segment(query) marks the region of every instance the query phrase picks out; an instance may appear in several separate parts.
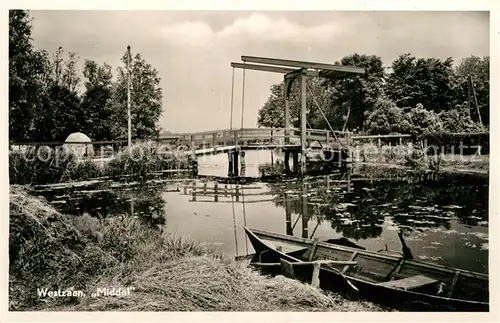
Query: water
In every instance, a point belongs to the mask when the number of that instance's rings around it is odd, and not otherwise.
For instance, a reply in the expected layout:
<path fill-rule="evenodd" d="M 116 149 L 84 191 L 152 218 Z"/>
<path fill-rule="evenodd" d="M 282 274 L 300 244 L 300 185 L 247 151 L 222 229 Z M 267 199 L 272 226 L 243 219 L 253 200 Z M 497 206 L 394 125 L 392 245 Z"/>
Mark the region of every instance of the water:
<path fill-rule="evenodd" d="M 374 183 L 359 181 L 353 183 L 352 193 L 346 193 L 346 185 L 334 187 L 331 193 L 319 193 L 312 188 L 306 206 L 300 196 L 291 196 L 288 203 L 291 216 L 287 225 L 286 212 L 286 199 L 277 193 L 289 188 L 296 193 L 301 193 L 300 184 L 276 185 L 267 184 L 251 185 L 253 189 L 244 189 L 250 185 L 244 185 L 238 202 L 231 203 L 231 197 L 219 195 L 218 202 L 214 202 L 214 197 L 197 194 L 195 202 L 191 196 L 180 193 L 164 193 L 162 197 L 166 201 L 167 231 L 210 244 L 230 255 L 243 255 L 253 251 L 245 236 L 243 226 L 302 237 L 316 237 L 322 240 L 345 237 L 370 250 L 380 250 L 386 247 L 390 250 L 401 251 L 401 246 L 397 233 L 399 229 L 403 232 L 407 243 L 416 259 L 474 271 L 487 273 L 488 250 L 487 186 L 473 185 L 437 187 L 394 182 Z"/>
<path fill-rule="evenodd" d="M 132 213 L 137 216 L 147 217 L 149 223 L 163 225 L 166 231 L 200 242 L 231 256 L 248 254 L 254 252 L 245 235 L 243 226 L 302 237 L 315 237 L 323 240 L 344 237 L 370 250 L 387 249 L 400 252 L 402 247 L 396 232 L 402 231 L 406 241 L 416 259 L 483 273 L 488 273 L 488 184 L 411 184 L 407 182 L 352 180 L 350 193 L 343 177 L 330 175 L 331 182 L 327 186 L 325 177 L 313 177 L 304 182 L 258 183 L 238 186 L 238 192 L 236 196 L 236 185 L 218 184 L 218 195 L 213 194 L 214 183 L 200 180 L 172 184 L 167 187 L 133 189 L 116 189 L 110 192 L 96 192 L 89 198 L 87 194 L 72 193 L 72 198 L 65 197 L 63 204 L 55 204 L 66 213 L 89 213 L 94 216 L 109 216 L 115 214 Z M 258 165 L 269 161 L 270 153 L 257 152 L 253 155 L 247 153 L 247 170 L 249 175 L 258 173 Z M 200 163 L 200 172 L 218 176 L 227 172 L 227 157 L 222 155 L 226 159 L 210 163 Z M 194 197 L 190 187 L 194 183 L 198 188 Z M 203 185 L 207 184 L 207 193 L 203 192 Z M 288 200 L 284 195 L 289 191 Z M 273 156 L 274 160 L 280 156 Z"/>

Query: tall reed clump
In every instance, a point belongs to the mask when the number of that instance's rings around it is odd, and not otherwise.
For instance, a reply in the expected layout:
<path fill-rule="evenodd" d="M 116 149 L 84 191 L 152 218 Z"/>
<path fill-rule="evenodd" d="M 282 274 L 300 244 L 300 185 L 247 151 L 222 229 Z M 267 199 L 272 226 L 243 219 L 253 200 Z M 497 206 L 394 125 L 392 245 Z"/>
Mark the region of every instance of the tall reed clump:
<path fill-rule="evenodd" d="M 98 177 L 102 173 L 97 165 L 91 161 L 79 159 L 75 153 L 71 148 L 61 147 L 52 148 L 47 146 L 31 147 L 23 151 L 9 151 L 9 179 L 11 184 L 32 185 L 38 185 L 80 180 Z"/>
<path fill-rule="evenodd" d="M 30 147 L 23 151 L 9 151 L 9 178 L 11 184 L 37 184 L 56 183 L 60 181 L 64 172 L 70 167 L 76 163 L 77 158 L 75 154 L 72 150 L 61 147 L 53 148 L 45 146 L 39 147 Z"/>
<path fill-rule="evenodd" d="M 47 146 L 39 147 L 31 147 L 24 151 L 9 151 L 9 176 L 11 184 L 31 185 L 48 184 L 92 179 L 103 176 L 108 176 L 115 179 L 135 181 L 149 179 L 159 175 L 162 171 L 170 169 L 186 169 L 191 167 L 189 157 L 172 154 L 163 153 L 156 148 L 152 148 L 146 144 L 138 144 L 119 153 L 116 158 L 107 163 L 104 167 L 100 167 L 95 161 L 79 158 L 71 148 L 62 147 L 52 148 Z"/>
<path fill-rule="evenodd" d="M 172 154 L 163 153 L 156 148 L 148 144 L 136 144 L 131 147 L 126 149 L 118 154 L 115 159 L 111 160 L 104 169 L 104 174 L 113 178 L 118 178 L 122 176 L 127 176 L 129 180 L 137 180 L 142 181 L 153 177 L 163 170 L 188 167 L 188 158 Z"/>

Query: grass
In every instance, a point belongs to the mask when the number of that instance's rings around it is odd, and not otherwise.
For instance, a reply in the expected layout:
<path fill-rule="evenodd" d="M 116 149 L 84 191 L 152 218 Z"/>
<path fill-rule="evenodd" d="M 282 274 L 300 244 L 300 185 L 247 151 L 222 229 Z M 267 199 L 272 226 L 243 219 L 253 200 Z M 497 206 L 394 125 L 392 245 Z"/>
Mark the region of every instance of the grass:
<path fill-rule="evenodd" d="M 336 295 L 327 294 L 302 283 L 279 276 L 273 278 L 262 276 L 250 268 L 244 265 L 197 244 L 144 225 L 135 217 L 117 217 L 99 219 L 88 216 L 73 217 L 60 214 L 42 199 L 32 196 L 26 188 L 11 185 L 10 196 L 9 278 L 9 310 L 37 310 L 66 311 L 374 311 L 382 309 L 369 303 L 347 301 Z M 37 288 L 83 290 L 88 296 L 99 288 L 134 287 L 134 291 L 128 296 L 114 297 L 68 297 L 40 298 L 37 294 Z"/>

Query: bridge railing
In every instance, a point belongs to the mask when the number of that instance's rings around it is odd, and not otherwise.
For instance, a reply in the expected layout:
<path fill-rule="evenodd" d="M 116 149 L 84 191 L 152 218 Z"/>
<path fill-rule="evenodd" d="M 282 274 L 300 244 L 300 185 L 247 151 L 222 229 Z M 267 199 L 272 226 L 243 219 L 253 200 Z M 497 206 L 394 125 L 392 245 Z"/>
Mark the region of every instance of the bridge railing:
<path fill-rule="evenodd" d="M 178 144 L 191 146 L 193 149 L 224 146 L 256 144 L 264 144 L 269 143 L 284 144 L 286 136 L 290 139 L 290 144 L 300 144 L 301 132 L 299 129 L 293 128 L 288 129 L 288 134 L 285 133 L 286 128 L 245 128 L 241 129 L 224 129 L 213 131 L 208 131 L 185 134 L 175 134 L 161 139 L 165 141 L 173 141 Z M 328 130 L 320 129 L 307 129 L 306 138 L 308 142 L 316 141 L 322 143 L 330 144 L 346 136 L 347 132 L 336 131 L 335 133 Z"/>

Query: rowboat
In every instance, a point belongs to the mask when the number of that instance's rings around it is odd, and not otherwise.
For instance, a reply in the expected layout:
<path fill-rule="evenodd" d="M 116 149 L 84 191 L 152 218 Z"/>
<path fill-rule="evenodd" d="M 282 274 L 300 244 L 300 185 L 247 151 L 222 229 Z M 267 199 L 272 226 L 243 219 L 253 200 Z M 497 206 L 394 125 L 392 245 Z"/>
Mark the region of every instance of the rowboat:
<path fill-rule="evenodd" d="M 409 259 L 403 255 L 381 253 L 348 246 L 332 244 L 310 239 L 296 237 L 258 230 L 245 228 L 246 233 L 256 253 L 249 263 L 269 273 L 281 273 L 311 284 L 323 289 L 344 294 L 349 298 L 362 299 L 400 310 L 411 311 L 442 311 L 485 312 L 489 311 L 489 287 L 488 275 Z"/>

